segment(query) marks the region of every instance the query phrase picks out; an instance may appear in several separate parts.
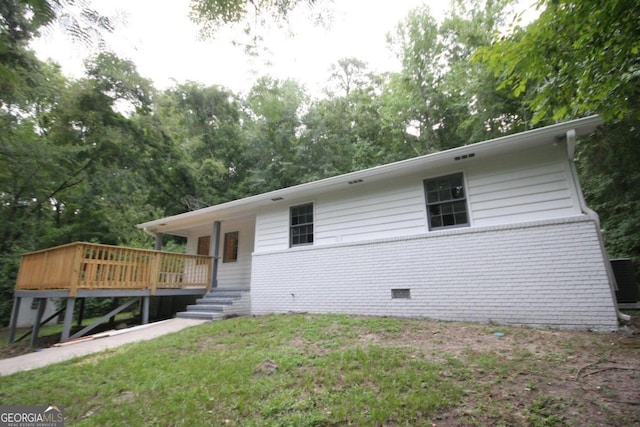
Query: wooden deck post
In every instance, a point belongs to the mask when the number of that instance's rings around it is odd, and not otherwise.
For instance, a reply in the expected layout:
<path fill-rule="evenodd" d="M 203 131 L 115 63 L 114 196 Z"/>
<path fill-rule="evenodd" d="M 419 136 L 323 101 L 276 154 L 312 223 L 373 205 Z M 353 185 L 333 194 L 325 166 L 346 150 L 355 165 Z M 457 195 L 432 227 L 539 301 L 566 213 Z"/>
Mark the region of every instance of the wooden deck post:
<path fill-rule="evenodd" d="M 21 303 L 21 297 L 14 297 L 14 303 L 11 316 L 10 323 L 9 343 L 12 344 L 15 340 L 15 336 L 18 318 L 19 316 L 19 311 Z"/>
<path fill-rule="evenodd" d="M 151 262 L 150 281 L 151 279 L 150 294 L 155 296 L 159 280 L 160 273 L 162 260 L 162 254 L 157 252 L 151 255 Z"/>
<path fill-rule="evenodd" d="M 82 263 L 84 256 L 84 244 L 78 243 L 74 255 L 71 280 L 70 287 L 70 297 L 74 297 L 74 301 L 77 293 L 77 290 L 80 279 L 80 271 Z"/>
<path fill-rule="evenodd" d="M 74 297 L 68 297 L 67 300 L 64 321 L 63 325 L 63 329 L 61 337 L 61 342 L 64 342 L 68 340 L 70 336 L 71 326 L 72 321 L 75 302 L 76 298 Z"/>
<path fill-rule="evenodd" d="M 44 312 L 46 306 L 47 300 L 46 298 L 36 298 L 38 305 L 36 316 L 32 329 L 31 340 L 30 344 L 33 348 L 36 344 L 39 333 L 40 326 Z"/>

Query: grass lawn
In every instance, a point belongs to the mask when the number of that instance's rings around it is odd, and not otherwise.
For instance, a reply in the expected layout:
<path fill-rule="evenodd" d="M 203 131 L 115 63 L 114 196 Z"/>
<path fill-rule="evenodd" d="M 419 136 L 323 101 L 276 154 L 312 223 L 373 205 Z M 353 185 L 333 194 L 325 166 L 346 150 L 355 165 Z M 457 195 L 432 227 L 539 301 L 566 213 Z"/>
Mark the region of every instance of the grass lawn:
<path fill-rule="evenodd" d="M 68 425 L 141 426 L 340 426 L 344 425 L 367 426 L 488 426 L 607 426 L 638 425 L 640 421 L 640 351 L 637 336 L 545 330 L 424 320 L 336 315 L 291 314 L 236 318 L 209 323 L 150 341 L 125 346 L 53 366 L 0 378 L 0 401 L 4 405 L 63 405 Z"/>

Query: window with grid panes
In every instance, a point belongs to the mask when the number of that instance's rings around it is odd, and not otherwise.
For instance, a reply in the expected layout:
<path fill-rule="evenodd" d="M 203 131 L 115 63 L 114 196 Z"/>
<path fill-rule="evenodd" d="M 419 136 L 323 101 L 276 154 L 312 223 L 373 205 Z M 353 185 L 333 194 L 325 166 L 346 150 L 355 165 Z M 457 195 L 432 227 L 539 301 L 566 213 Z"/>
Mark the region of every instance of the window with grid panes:
<path fill-rule="evenodd" d="M 296 246 L 312 244 L 314 239 L 313 230 L 313 203 L 297 206 L 295 206 L 290 208 L 290 247 Z"/>
<path fill-rule="evenodd" d="M 424 181 L 429 225 L 430 230 L 467 226 L 469 225 L 466 198 L 462 173 L 456 174 L 430 179 Z"/>

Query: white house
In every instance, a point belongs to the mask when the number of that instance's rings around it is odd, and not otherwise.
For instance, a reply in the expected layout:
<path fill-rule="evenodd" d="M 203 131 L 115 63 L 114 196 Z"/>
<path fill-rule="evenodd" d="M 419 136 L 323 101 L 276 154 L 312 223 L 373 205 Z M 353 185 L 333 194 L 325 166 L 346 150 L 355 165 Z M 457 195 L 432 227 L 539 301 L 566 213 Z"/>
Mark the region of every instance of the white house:
<path fill-rule="evenodd" d="M 220 257 L 214 266 L 213 283 L 217 289 L 245 290 L 245 309 L 252 314 L 287 312 L 341 313 L 419 317 L 565 328 L 611 330 L 617 328 L 616 285 L 602 241 L 598 216 L 586 206 L 573 162 L 576 137 L 590 133 L 603 122 L 597 115 L 283 189 L 140 224 L 140 228 L 155 235 L 169 234 L 188 237 L 188 252 L 208 254 Z"/>

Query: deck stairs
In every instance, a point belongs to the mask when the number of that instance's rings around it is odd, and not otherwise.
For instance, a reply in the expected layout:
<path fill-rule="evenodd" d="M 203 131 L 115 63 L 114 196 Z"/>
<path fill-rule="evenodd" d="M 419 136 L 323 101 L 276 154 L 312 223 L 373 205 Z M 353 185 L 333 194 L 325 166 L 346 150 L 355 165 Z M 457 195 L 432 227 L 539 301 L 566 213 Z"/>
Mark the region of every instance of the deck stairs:
<path fill-rule="evenodd" d="M 215 288 L 201 298 L 197 299 L 195 304 L 187 306 L 187 311 L 175 313 L 177 318 L 184 318 L 214 320 L 222 319 L 231 316 L 246 315 L 250 314 L 250 293 L 248 288 L 236 288 L 227 287 L 223 288 Z"/>

